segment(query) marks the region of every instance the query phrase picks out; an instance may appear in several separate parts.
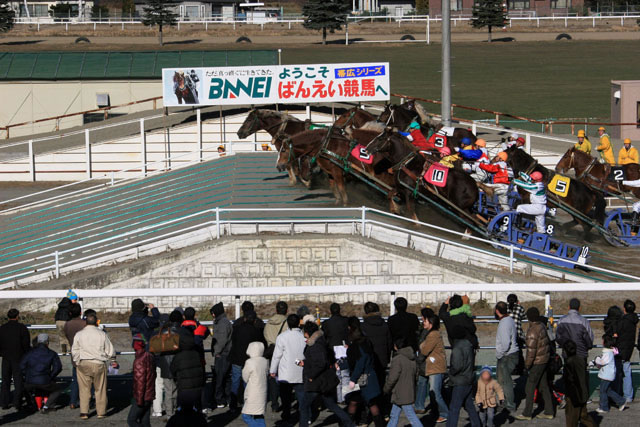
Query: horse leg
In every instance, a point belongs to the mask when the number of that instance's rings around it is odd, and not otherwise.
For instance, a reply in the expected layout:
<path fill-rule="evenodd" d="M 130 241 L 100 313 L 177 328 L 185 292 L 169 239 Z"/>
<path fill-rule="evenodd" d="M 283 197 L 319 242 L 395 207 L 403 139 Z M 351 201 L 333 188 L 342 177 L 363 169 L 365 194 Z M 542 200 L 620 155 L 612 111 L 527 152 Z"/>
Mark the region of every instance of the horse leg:
<path fill-rule="evenodd" d="M 345 184 L 344 177 L 342 174 L 339 174 L 337 179 L 336 180 L 337 187 L 342 201 L 343 206 L 347 206 L 348 204 L 348 197 Z"/>
<path fill-rule="evenodd" d="M 415 206 L 415 199 L 411 191 L 404 189 L 406 204 L 407 216 L 416 221 L 420 221 L 416 213 Z"/>
<path fill-rule="evenodd" d="M 295 174 L 291 165 L 288 165 L 287 167 L 287 171 L 289 178 L 289 185 L 291 186 L 295 186 L 297 182 Z"/>
<path fill-rule="evenodd" d="M 400 208 L 399 206 L 395 200 L 397 193 L 396 191 L 392 191 L 388 193 L 387 197 L 389 200 L 390 206 L 389 208 L 391 213 L 396 214 L 400 214 Z"/>
<path fill-rule="evenodd" d="M 340 201 L 340 195 L 335 181 L 333 177 L 331 176 L 329 176 L 329 184 L 332 191 L 334 195 L 335 200 L 336 198 L 335 204 L 338 205 Z"/>

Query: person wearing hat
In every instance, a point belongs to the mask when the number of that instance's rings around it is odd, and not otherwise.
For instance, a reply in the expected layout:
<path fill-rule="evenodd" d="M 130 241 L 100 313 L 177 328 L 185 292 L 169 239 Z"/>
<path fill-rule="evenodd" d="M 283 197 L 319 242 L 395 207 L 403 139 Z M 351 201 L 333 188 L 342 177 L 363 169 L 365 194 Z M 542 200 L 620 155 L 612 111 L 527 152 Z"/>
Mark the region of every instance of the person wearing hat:
<path fill-rule="evenodd" d="M 596 148 L 600 155 L 602 161 L 610 165 L 615 165 L 615 161 L 614 154 L 609 135 L 606 133 L 606 129 L 602 126 L 598 128 L 598 132 L 600 140 L 599 144 Z"/>
<path fill-rule="evenodd" d="M 543 182 L 543 177 L 541 173 L 535 170 L 529 177 L 525 174 L 521 173 L 521 179 L 515 179 L 514 184 L 530 193 L 530 204 L 521 204 L 517 206 L 516 211 L 519 213 L 523 213 L 535 216 L 535 220 L 537 232 L 543 234 L 546 232 L 545 221 L 546 207 L 547 199 L 545 186 Z"/>
<path fill-rule="evenodd" d="M 271 151 L 271 148 L 268 143 L 264 143 L 260 146 L 262 147 L 262 151 Z"/>
<path fill-rule="evenodd" d="M 225 145 L 221 145 L 219 146 L 218 146 L 217 150 L 219 157 L 222 157 L 226 155 L 226 150 L 224 146 Z"/>
<path fill-rule="evenodd" d="M 516 142 L 520 136 L 519 135 L 518 133 L 513 133 L 505 140 L 504 138 L 501 147 L 501 151 L 505 151 L 512 146 L 516 144 Z"/>
<path fill-rule="evenodd" d="M 420 125 L 417 121 L 412 121 L 409 126 L 408 132 L 403 134 L 415 147 L 422 151 L 430 151 L 431 147 L 427 140 L 422 133 Z"/>
<path fill-rule="evenodd" d="M 61 393 L 56 383 L 56 377 L 62 370 L 62 365 L 59 357 L 56 352 L 49 349 L 49 336 L 45 333 L 37 335 L 36 346 L 23 357 L 20 363 L 20 369 L 25 378 L 25 391 L 34 394 L 37 406 L 42 413 L 46 413 L 49 409 L 54 407 L 57 399 Z"/>
<path fill-rule="evenodd" d="M 129 318 L 128 322 L 132 336 L 138 333 L 142 333 L 142 334 L 148 342 L 156 329 L 160 326 L 160 311 L 151 304 L 145 304 L 142 299 L 133 299 L 131 306 L 132 313 Z M 151 316 L 149 316 L 149 310 L 151 310 Z"/>
<path fill-rule="evenodd" d="M 483 426 L 488 427 L 493 427 L 494 423 L 493 422 L 496 407 L 506 399 L 501 385 L 492 377 L 492 372 L 490 366 L 483 366 L 480 372 L 479 378 L 477 382 L 477 389 L 475 397 L 475 402 L 478 407 L 479 416 Z"/>
<path fill-rule="evenodd" d="M 574 146 L 576 149 L 584 152 L 590 155 L 591 155 L 591 148 L 592 150 L 591 144 L 586 135 L 585 131 L 581 129 L 582 130 L 578 130 L 577 138 L 577 142 Z"/>
<path fill-rule="evenodd" d="M 631 145 L 631 141 L 629 138 L 625 138 L 623 147 L 620 150 L 618 156 L 618 164 L 622 166 L 628 164 L 639 163 L 639 157 L 637 149 Z"/>
<path fill-rule="evenodd" d="M 71 304 L 77 303 L 78 299 L 77 294 L 72 290 L 68 290 L 66 295 L 58 304 L 58 308 L 55 314 L 54 318 L 60 342 L 61 350 L 62 354 L 69 354 L 71 346 L 65 334 L 64 328 L 67 321 L 71 320 L 70 311 Z"/>
<path fill-rule="evenodd" d="M 480 163 L 479 168 L 492 174 L 493 174 L 493 182 L 486 185 L 493 189 L 494 194 L 498 196 L 498 200 L 502 211 L 507 211 L 511 209 L 508 203 L 508 193 L 510 181 L 509 179 L 508 168 L 506 161 L 508 157 L 506 152 L 502 151 L 497 154 L 492 160 L 490 164 Z"/>

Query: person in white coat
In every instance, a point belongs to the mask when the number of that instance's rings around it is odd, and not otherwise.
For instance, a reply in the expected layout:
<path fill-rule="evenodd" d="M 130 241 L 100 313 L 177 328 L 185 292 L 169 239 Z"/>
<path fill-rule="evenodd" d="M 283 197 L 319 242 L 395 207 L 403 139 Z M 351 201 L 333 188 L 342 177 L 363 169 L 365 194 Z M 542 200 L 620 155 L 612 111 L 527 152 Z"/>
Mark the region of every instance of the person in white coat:
<path fill-rule="evenodd" d="M 267 388 L 268 364 L 267 359 L 263 357 L 264 351 L 264 343 L 256 341 L 249 344 L 246 353 L 249 357 L 246 362 L 242 370 L 242 378 L 246 385 L 244 393 L 244 404 L 242 410 L 242 420 L 250 427 L 266 427 L 264 416 L 267 399 Z"/>
<path fill-rule="evenodd" d="M 530 193 L 530 203 L 517 205 L 517 213 L 523 213 L 535 216 L 535 220 L 537 232 L 542 234 L 546 233 L 545 221 L 546 207 L 547 201 L 545 184 L 543 182 L 543 177 L 541 173 L 537 171 L 528 176 L 521 174 L 522 179 L 515 179 L 514 184 Z"/>
<path fill-rule="evenodd" d="M 303 367 L 299 365 L 299 361 L 304 359 L 304 350 L 306 345 L 306 341 L 300 327 L 300 318 L 295 314 L 290 314 L 286 320 L 288 329 L 280 334 L 276 340 L 270 367 L 270 375 L 278 381 L 280 389 L 280 394 L 282 402 L 282 412 L 281 417 L 283 421 L 297 422 L 297 420 L 290 420 L 292 401 L 292 394 L 294 391 L 299 405 L 303 400 L 304 395 L 303 378 Z"/>

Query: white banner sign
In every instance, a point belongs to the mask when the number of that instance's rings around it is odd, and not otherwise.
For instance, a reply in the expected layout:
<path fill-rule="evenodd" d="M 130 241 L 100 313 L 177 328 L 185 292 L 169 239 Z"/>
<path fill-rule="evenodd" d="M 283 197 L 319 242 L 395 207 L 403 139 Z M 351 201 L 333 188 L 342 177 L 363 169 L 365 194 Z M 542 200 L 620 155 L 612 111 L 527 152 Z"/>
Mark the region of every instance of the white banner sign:
<path fill-rule="evenodd" d="M 179 68 L 163 69 L 163 102 L 166 107 L 185 104 L 194 105 L 240 105 L 286 103 L 356 102 L 369 101 L 388 101 L 390 97 L 389 63 L 381 63 L 285 65 L 275 66 L 218 67 L 204 68 Z"/>

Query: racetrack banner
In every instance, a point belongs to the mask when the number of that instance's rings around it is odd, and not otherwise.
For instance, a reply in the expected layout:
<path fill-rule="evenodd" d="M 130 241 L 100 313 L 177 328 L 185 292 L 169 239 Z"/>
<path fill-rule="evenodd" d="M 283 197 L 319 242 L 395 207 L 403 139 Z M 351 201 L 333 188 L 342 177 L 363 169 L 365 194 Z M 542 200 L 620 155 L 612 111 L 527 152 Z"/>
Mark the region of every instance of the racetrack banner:
<path fill-rule="evenodd" d="M 388 101 L 390 96 L 389 64 L 385 62 L 376 63 L 326 64 L 193 68 L 170 68 L 162 70 L 163 84 L 163 102 L 165 107 L 184 105 L 250 105 L 282 103 L 315 103 L 340 102 Z"/>

